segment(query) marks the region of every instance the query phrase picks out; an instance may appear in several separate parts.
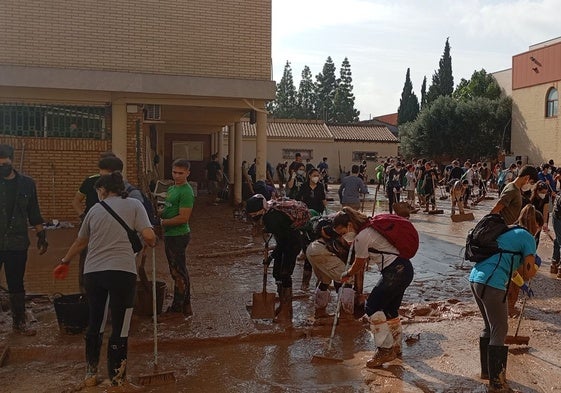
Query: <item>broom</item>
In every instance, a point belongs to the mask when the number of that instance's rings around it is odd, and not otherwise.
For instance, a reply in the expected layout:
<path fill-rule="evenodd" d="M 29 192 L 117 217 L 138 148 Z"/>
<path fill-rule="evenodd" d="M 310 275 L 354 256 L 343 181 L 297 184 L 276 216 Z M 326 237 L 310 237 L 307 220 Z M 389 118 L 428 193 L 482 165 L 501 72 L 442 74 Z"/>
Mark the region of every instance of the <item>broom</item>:
<path fill-rule="evenodd" d="M 157 332 L 157 308 L 156 297 L 157 299 L 156 290 L 156 265 L 155 246 L 152 249 L 152 295 L 153 317 L 154 347 L 154 358 L 153 373 L 140 375 L 138 381 L 140 385 L 148 386 L 149 385 L 163 385 L 173 383 L 176 381 L 173 371 L 159 371 L 158 366 Z"/>

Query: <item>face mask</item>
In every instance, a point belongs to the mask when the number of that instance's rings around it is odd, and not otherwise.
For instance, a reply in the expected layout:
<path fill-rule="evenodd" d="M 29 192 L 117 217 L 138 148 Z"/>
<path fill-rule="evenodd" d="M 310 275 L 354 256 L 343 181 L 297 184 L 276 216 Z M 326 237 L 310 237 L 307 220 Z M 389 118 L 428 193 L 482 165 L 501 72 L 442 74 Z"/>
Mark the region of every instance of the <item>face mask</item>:
<path fill-rule="evenodd" d="M 526 184 L 521 188 L 523 192 L 525 192 L 530 191 L 533 187 L 533 185 L 529 183 Z"/>
<path fill-rule="evenodd" d="M 298 169 L 297 174 L 302 176 L 305 175 L 305 171 L 301 170 L 299 170 Z"/>
<path fill-rule="evenodd" d="M 319 182 L 319 177 L 312 177 L 311 180 L 314 184 L 315 183 Z"/>
<path fill-rule="evenodd" d="M 547 194 L 538 194 L 539 198 L 541 199 L 545 199 L 545 198 Z"/>
<path fill-rule="evenodd" d="M 0 165 L 0 177 L 9 177 L 12 172 L 13 168 L 11 164 L 3 164 L 5 165 Z"/>
<path fill-rule="evenodd" d="M 348 232 L 341 236 L 347 243 L 352 243 L 354 240 L 356 236 L 356 233 L 354 232 Z"/>
<path fill-rule="evenodd" d="M 549 174 L 553 173 L 552 172 L 552 170 L 550 169 L 546 172 Z"/>

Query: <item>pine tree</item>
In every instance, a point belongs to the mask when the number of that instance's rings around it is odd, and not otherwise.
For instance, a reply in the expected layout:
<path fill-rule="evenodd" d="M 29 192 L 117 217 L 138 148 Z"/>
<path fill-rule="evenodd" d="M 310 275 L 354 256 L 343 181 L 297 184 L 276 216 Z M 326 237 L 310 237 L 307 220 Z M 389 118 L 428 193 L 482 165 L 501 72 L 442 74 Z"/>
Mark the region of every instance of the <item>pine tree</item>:
<path fill-rule="evenodd" d="M 333 105 L 334 113 L 332 121 L 336 123 L 349 123 L 358 121 L 360 112 L 355 109 L 354 106 L 355 98 L 352 92 L 353 88 L 352 81 L 352 75 L 350 63 L 346 57 L 345 58 L 340 69 L 340 79 L 335 92 Z"/>
<path fill-rule="evenodd" d="M 316 102 L 315 87 L 312 79 L 312 75 L 309 67 L 305 65 L 301 75 L 301 79 L 298 90 L 297 95 L 297 117 L 305 119 L 314 119 L 315 117 L 314 106 Z"/>
<path fill-rule="evenodd" d="M 420 104 L 421 108 L 424 108 L 426 106 L 427 102 L 427 93 L 426 91 L 427 79 L 425 75 L 424 77 L 421 88 L 421 100 Z"/>
<path fill-rule="evenodd" d="M 272 114 L 278 118 L 296 118 L 296 90 L 294 85 L 291 66 L 289 61 L 287 60 L 281 80 L 277 85 L 275 102 L 272 106 Z"/>
<path fill-rule="evenodd" d="M 334 117 L 333 108 L 333 104 L 335 92 L 338 82 L 335 75 L 336 68 L 331 57 L 328 57 L 323 67 L 323 71 L 316 76 L 316 97 L 315 112 L 317 117 L 327 122 L 331 121 Z"/>
<path fill-rule="evenodd" d="M 439 69 L 434 74 L 432 78 L 432 84 L 429 88 L 427 96 L 427 103 L 430 105 L 434 100 L 440 96 L 451 96 L 454 90 L 454 83 L 452 71 L 452 60 L 450 54 L 449 38 L 447 38 L 444 49 L 444 52 L 439 62 Z"/>
<path fill-rule="evenodd" d="M 398 109 L 398 125 L 399 125 L 415 120 L 419 112 L 419 104 L 417 96 L 414 94 L 413 89 L 412 83 L 410 77 L 410 69 L 408 68 L 406 73 L 406 77 L 400 101 L 400 105 Z"/>

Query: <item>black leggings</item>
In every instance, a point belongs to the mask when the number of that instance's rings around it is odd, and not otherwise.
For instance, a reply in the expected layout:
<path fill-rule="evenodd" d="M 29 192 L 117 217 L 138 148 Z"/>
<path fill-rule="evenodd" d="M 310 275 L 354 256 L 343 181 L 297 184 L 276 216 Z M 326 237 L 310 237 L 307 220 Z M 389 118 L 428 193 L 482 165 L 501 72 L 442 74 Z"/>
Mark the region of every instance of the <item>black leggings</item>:
<path fill-rule="evenodd" d="M 112 329 L 111 338 L 116 339 L 128 337 L 129 328 L 134 304 L 136 283 L 136 274 L 123 271 L 108 270 L 104 271 L 88 273 L 84 275 L 84 283 L 89 306 L 89 323 L 87 333 L 89 335 L 95 335 L 103 333 L 107 316 L 107 311 L 110 309 Z"/>

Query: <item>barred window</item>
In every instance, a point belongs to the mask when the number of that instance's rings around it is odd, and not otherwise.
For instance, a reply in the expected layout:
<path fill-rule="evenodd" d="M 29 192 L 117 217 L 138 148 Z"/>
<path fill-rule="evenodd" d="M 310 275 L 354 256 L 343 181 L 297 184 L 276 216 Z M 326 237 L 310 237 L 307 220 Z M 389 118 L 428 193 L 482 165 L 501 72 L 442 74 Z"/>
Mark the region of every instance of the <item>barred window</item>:
<path fill-rule="evenodd" d="M 352 160 L 353 162 L 366 160 L 367 161 L 376 161 L 379 153 L 375 152 L 354 151 L 353 150 L 352 156 Z"/>
<path fill-rule="evenodd" d="M 309 159 L 313 159 L 313 150 L 311 149 L 283 149 L 282 151 L 283 159 L 287 159 L 286 160 L 290 159 L 294 159 L 296 153 L 300 153 L 303 160 Z"/>
<path fill-rule="evenodd" d="M 547 95 L 546 110 L 546 117 L 556 117 L 558 114 L 558 90 L 554 87 L 550 88 Z"/>
<path fill-rule="evenodd" d="M 2 103 L 0 107 L 0 135 L 39 137 L 106 139 L 108 138 L 106 126 L 110 119 L 110 106 L 69 106 L 71 105 Z"/>

